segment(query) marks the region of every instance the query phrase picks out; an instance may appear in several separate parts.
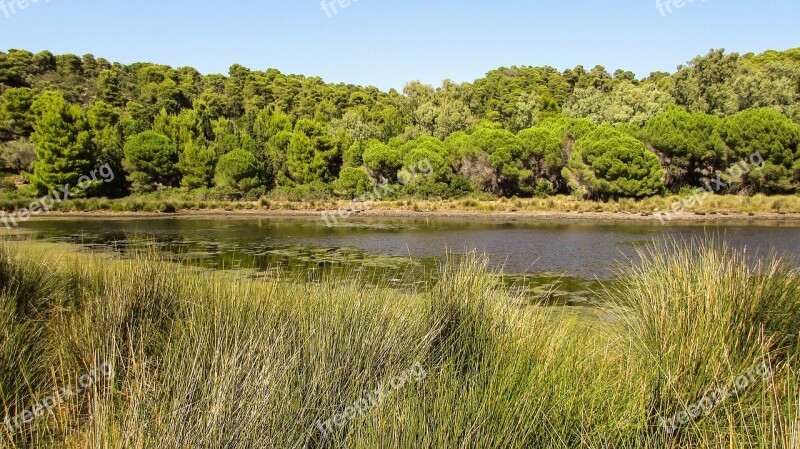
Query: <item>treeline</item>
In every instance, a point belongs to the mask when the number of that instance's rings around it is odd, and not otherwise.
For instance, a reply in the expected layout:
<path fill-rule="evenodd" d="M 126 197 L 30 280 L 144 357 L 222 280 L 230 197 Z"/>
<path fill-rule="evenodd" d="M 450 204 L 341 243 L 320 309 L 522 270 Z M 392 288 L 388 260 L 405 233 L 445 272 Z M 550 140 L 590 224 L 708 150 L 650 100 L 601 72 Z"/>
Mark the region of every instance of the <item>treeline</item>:
<path fill-rule="evenodd" d="M 396 181 L 398 170 L 426 161 L 433 169 L 429 177 L 420 174 L 402 187 L 404 193 L 428 197 L 456 197 L 478 191 L 506 197 L 575 193 L 589 198 L 642 197 L 703 187 L 728 167 L 757 154 L 761 168 L 724 183 L 730 193 L 795 193 L 800 186 L 800 48 L 789 51 L 742 55 L 714 50 L 671 73 L 654 73 L 641 81 L 622 69 L 610 74 L 602 67 L 558 71 L 549 67 L 514 67 L 495 70 L 473 83 L 456 84 L 446 80 L 438 89 L 412 81 L 402 92 L 350 85 L 324 83 L 320 78 L 281 74 L 278 70 L 254 71 L 235 64 L 227 75 L 203 75 L 193 69 L 140 63 L 124 65 L 93 57 L 10 50 L 0 55 L 0 163 L 6 173 L 21 174 L 26 183 L 1 186 L 28 195 L 43 194 L 56 186 L 75 185 L 80 177 L 107 163 L 117 175 L 114 182 L 85 189 L 88 196 L 119 196 L 168 188 L 205 191 L 220 198 L 255 198 L 275 189 L 321 192 L 341 196 L 359 195 L 378 183 Z"/>

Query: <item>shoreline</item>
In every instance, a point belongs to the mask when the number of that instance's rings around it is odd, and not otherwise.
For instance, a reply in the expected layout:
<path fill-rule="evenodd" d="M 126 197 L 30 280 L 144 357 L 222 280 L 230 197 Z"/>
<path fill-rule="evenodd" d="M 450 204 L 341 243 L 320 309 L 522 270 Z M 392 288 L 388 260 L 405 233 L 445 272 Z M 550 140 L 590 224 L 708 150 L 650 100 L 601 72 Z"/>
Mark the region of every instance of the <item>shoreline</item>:
<path fill-rule="evenodd" d="M 508 220 L 533 222 L 540 221 L 565 221 L 584 222 L 589 221 L 612 222 L 636 222 L 662 224 L 666 226 L 679 223 L 763 222 L 787 223 L 800 225 L 800 213 L 698 213 L 674 213 L 670 220 L 662 220 L 662 216 L 638 212 L 622 212 L 594 211 L 590 212 L 536 211 L 468 211 L 464 210 L 434 211 L 414 211 L 398 209 L 377 209 L 353 214 L 347 218 L 338 218 L 341 224 L 352 220 L 368 218 L 425 219 L 462 219 L 496 221 Z M 239 210 L 217 209 L 204 209 L 200 210 L 184 210 L 173 213 L 151 212 L 122 212 L 102 211 L 70 212 L 52 211 L 47 215 L 31 216 L 31 220 L 67 218 L 170 218 L 211 216 L 216 217 L 245 217 L 306 218 L 317 217 L 323 222 L 322 214 L 336 212 L 325 210 L 275 210 L 243 209 Z"/>

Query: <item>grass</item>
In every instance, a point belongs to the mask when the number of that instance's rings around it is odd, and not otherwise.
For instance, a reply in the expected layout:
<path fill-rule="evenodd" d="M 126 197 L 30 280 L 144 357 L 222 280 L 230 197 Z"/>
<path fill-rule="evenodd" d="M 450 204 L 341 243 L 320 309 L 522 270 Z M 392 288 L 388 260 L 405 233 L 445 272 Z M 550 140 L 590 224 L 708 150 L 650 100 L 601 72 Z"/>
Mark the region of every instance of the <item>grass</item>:
<path fill-rule="evenodd" d="M 659 211 L 669 211 L 673 204 L 680 204 L 684 196 L 653 197 L 640 200 L 622 199 L 604 202 L 587 200 L 563 195 L 549 197 L 520 199 L 493 198 L 484 194 L 472 197 L 457 199 L 431 199 L 409 198 L 373 202 L 368 209 L 380 211 L 423 212 L 464 212 L 595 213 L 629 214 L 650 216 Z M 352 206 L 351 201 L 329 197 L 304 200 L 297 196 L 275 195 L 263 197 L 256 201 L 227 201 L 191 192 L 170 190 L 116 199 L 96 198 L 64 201 L 53 206 L 52 210 L 64 212 L 118 212 L 167 213 L 207 210 L 331 211 Z M 726 195 L 713 195 L 689 206 L 680 208 L 674 217 L 698 215 L 780 215 L 800 213 L 800 195 L 768 196 L 759 194 L 752 196 Z M 11 198 L 0 195 L 0 210 L 10 212 L 26 208 L 37 199 Z"/>
<path fill-rule="evenodd" d="M 791 262 L 769 256 L 757 259 L 716 242 L 668 243 L 644 251 L 642 263 L 622 269 L 621 280 L 606 292 L 609 306 L 594 319 L 579 316 L 566 309 L 513 306 L 519 302 L 500 289 L 485 260 L 476 256 L 449 260 L 440 267 L 440 276 L 408 294 L 355 277 L 311 283 L 270 278 L 233 282 L 228 274 L 202 271 L 162 261 L 152 253 L 121 261 L 83 254 L 58 257 L 45 249 L 9 246 L 0 250 L 0 410 L 13 417 L 59 387 L 78 385 L 80 376 L 108 361 L 114 368 L 114 378 L 104 379 L 26 425 L 13 436 L 0 427 L 0 447 L 19 448 L 151 447 L 302 448 L 561 448 L 798 447 L 800 392 L 798 385 L 800 282 Z M 663 431 L 658 418 L 685 410 L 710 389 L 762 362 L 769 364 L 771 379 L 757 383 L 671 433 Z M 336 415 L 417 363 L 427 372 L 426 378 L 404 384 L 366 412 L 324 434 L 314 424 Z"/>

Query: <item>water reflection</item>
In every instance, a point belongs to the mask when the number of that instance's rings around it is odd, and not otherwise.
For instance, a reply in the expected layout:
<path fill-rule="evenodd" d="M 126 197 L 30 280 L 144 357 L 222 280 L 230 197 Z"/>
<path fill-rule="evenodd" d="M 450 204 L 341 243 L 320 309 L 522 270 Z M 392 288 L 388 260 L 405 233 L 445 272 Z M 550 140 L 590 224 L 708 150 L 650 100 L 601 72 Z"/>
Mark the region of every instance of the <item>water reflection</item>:
<path fill-rule="evenodd" d="M 361 273 L 365 278 L 412 288 L 424 279 L 436 276 L 438 263 L 446 253 L 459 254 L 473 249 L 489 257 L 494 267 L 506 273 L 500 280 L 510 288 L 522 289 L 530 300 L 562 304 L 583 304 L 593 301 L 599 280 L 611 279 L 616 264 L 636 259 L 636 248 L 663 237 L 683 239 L 715 234 L 752 253 L 764 253 L 772 249 L 791 255 L 800 254 L 800 227 L 785 223 L 671 224 L 619 222 L 539 222 L 439 219 L 359 218 L 329 229 L 319 218 L 285 217 L 211 217 L 47 219 L 28 222 L 20 230 L 18 237 L 76 243 L 91 251 L 112 251 L 123 256 L 145 240 L 153 242 L 177 261 L 204 268 L 248 270 L 260 274 L 278 272 L 313 278 L 322 274 L 344 274 Z"/>

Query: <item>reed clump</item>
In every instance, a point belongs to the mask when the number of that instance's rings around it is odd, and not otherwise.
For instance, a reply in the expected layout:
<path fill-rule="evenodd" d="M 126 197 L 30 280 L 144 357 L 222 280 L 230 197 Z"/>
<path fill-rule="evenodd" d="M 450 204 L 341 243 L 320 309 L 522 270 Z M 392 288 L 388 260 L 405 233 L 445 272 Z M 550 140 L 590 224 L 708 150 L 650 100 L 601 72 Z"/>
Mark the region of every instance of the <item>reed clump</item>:
<path fill-rule="evenodd" d="M 608 292 L 609 305 L 587 318 L 564 309 L 526 307 L 497 285 L 485 259 L 474 254 L 442 262 L 439 275 L 408 293 L 359 278 L 302 280 L 271 277 L 246 281 L 166 262 L 153 252 L 114 262 L 104 258 L 37 257 L 14 245 L 0 249 L 0 419 L 17 416 L 57 389 L 81 384 L 81 376 L 106 362 L 113 367 L 113 376 L 103 378 L 18 427 L 0 426 L 0 448 L 165 447 L 288 448 L 551 448 L 798 447 L 798 334 L 800 283 L 792 264 L 774 256 L 754 257 L 715 242 L 662 243 L 623 270 L 620 280 Z M 758 363 L 767 363 L 770 375 L 690 422 L 667 432 L 659 421 L 685 409 L 713 388 Z M 355 411 L 351 404 L 368 404 Z"/>

